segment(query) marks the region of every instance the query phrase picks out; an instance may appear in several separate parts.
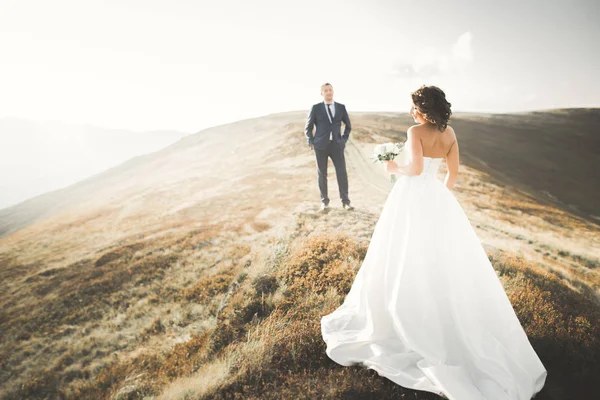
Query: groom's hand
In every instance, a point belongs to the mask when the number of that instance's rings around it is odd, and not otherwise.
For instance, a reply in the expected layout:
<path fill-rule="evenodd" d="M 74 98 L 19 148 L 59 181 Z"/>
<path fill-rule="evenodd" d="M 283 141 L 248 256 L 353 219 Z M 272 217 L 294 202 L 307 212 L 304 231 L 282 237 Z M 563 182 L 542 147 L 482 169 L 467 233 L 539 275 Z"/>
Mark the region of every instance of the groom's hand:
<path fill-rule="evenodd" d="M 313 150 L 314 146 L 313 144 L 310 144 L 310 150 Z"/>

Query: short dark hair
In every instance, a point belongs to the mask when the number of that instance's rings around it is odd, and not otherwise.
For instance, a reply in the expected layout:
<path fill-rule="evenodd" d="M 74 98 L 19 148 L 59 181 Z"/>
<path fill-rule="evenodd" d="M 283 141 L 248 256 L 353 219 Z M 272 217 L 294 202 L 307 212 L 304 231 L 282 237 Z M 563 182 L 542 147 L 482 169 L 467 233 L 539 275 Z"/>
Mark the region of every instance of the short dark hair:
<path fill-rule="evenodd" d="M 325 86 L 331 86 L 333 89 L 333 86 L 329 83 L 328 82 L 321 85 L 321 92 L 322 92 Z"/>
<path fill-rule="evenodd" d="M 415 91 L 411 93 L 412 100 L 417 109 L 423 116 L 426 120 L 436 125 L 440 131 L 444 131 L 452 114 L 451 105 L 446 99 L 445 94 L 438 86 L 427 86 L 423 85 Z"/>

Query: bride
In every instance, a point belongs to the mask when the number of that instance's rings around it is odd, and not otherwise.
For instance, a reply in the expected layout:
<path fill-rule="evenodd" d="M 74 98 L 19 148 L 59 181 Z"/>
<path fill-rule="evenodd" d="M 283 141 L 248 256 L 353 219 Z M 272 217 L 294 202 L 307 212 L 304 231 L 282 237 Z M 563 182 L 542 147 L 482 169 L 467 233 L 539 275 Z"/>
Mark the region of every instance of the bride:
<path fill-rule="evenodd" d="M 434 86 L 422 86 L 412 94 L 411 114 L 417 124 L 408 129 L 404 151 L 408 151 L 408 164 L 401 166 L 393 161 L 387 162 L 387 171 L 400 176 L 387 198 L 375 228 L 365 257 L 352 285 L 341 306 L 321 319 L 321 329 L 328 357 L 343 366 L 360 364 L 406 388 L 432 392 L 454 400 L 529 400 L 544 387 L 547 372 L 530 343 L 514 311 L 501 283 L 463 209 L 451 191 L 459 169 L 459 148 L 455 132 L 447 124 L 451 114 L 450 105 L 442 90 Z M 435 177 L 439 167 L 445 158 L 448 172 L 443 183 Z"/>

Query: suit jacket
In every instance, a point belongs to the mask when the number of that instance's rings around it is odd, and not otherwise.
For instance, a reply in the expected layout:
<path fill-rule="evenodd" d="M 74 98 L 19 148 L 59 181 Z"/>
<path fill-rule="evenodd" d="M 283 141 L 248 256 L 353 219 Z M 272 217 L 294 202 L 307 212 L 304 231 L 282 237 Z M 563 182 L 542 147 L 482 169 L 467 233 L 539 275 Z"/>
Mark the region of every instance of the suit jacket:
<path fill-rule="evenodd" d="M 313 144 L 315 149 L 325 149 L 328 145 L 330 131 L 333 135 L 333 143 L 344 146 L 348 139 L 351 131 L 351 123 L 345 105 L 334 101 L 335 107 L 335 114 L 332 122 L 330 122 L 325 103 L 324 101 L 313 105 L 308 114 L 304 132 L 309 146 Z M 344 122 L 345 128 L 342 136 L 341 129 L 341 123 Z M 313 136 L 313 127 L 317 128 Z"/>

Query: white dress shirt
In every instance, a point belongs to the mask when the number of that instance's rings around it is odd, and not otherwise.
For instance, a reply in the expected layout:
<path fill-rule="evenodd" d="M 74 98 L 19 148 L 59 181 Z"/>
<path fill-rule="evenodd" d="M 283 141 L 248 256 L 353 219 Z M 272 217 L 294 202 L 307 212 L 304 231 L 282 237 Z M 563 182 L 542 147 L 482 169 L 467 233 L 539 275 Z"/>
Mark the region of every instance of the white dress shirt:
<path fill-rule="evenodd" d="M 330 122 L 333 122 L 330 115 L 327 109 L 327 108 L 330 108 L 331 112 L 331 113 L 335 118 L 335 104 L 336 103 L 332 102 L 329 107 L 328 106 L 326 102 L 324 101 L 325 106 L 326 110 L 325 110 Z M 332 133 L 332 131 L 330 131 L 330 140 L 333 140 Z"/>

